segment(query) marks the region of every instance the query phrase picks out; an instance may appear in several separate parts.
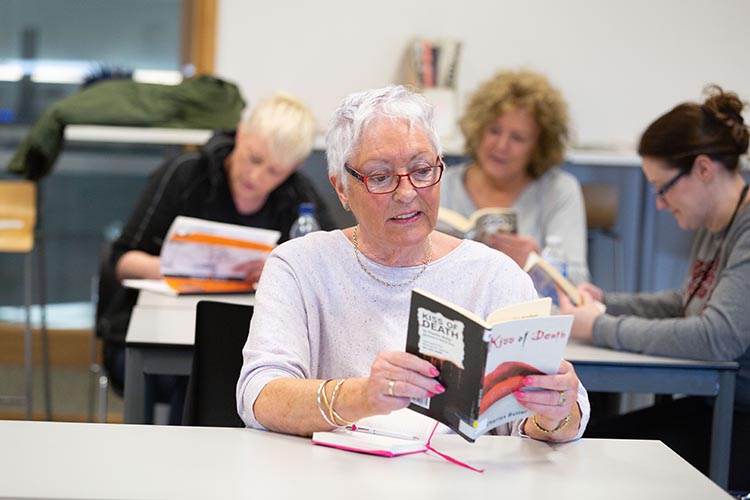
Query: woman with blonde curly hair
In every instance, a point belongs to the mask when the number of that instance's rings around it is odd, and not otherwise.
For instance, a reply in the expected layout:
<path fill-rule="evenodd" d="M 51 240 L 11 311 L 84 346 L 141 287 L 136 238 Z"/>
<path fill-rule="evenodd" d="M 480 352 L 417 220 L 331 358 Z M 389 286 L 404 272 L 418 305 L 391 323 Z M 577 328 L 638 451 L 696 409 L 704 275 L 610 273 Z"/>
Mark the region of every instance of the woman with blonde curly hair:
<path fill-rule="evenodd" d="M 556 167 L 562 162 L 569 131 L 567 106 L 561 95 L 544 76 L 528 71 L 502 71 L 481 85 L 474 93 L 460 122 L 470 162 L 446 169 L 441 186 L 441 206 L 468 216 L 478 209 L 489 207 L 506 207 L 514 209 L 517 215 L 518 234 L 496 233 L 484 242 L 505 253 L 523 266 L 530 252 L 538 252 L 549 236 L 559 237 L 568 260 L 568 277 L 575 283 L 588 281 L 589 275 L 586 259 L 586 219 L 580 183 L 571 175 Z"/>

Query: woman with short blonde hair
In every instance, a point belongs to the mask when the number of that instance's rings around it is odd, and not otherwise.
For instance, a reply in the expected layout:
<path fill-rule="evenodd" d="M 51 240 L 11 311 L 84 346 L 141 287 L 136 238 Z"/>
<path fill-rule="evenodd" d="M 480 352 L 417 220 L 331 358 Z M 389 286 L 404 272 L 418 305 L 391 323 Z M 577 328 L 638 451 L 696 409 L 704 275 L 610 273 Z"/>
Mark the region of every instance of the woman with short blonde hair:
<path fill-rule="evenodd" d="M 278 162 L 299 165 L 313 150 L 316 131 L 316 121 L 311 111 L 304 104 L 285 92 L 280 91 L 263 101 L 255 108 L 242 127 L 244 133 L 256 133 L 265 137 L 268 143 L 270 153 Z"/>

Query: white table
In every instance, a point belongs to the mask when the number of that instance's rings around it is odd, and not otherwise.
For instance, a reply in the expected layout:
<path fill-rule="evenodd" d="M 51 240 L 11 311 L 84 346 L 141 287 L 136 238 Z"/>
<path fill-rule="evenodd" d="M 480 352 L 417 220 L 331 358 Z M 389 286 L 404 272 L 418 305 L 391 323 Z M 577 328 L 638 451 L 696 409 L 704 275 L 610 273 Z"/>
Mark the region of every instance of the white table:
<path fill-rule="evenodd" d="M 0 440 L 4 447 L 0 457 L 0 498 L 51 499 L 233 499 L 238 498 L 311 499 L 482 499 L 487 498 L 631 500 L 635 498 L 729 500 L 729 495 L 660 442 L 632 440 L 583 440 L 558 446 L 514 437 L 484 436 L 472 445 L 455 435 L 438 436 L 432 441 L 435 448 L 486 471 L 481 474 L 454 465 L 430 453 L 388 458 L 353 453 L 312 445 L 309 439 L 248 429 L 1 421 Z"/>
<path fill-rule="evenodd" d="M 711 450 L 709 476 L 720 486 L 727 487 L 728 481 L 736 373 L 738 369 L 737 362 L 712 362 L 651 356 L 596 347 L 570 340 L 564 356 L 574 364 L 577 375 L 587 390 L 607 392 L 640 392 L 664 394 L 680 394 L 715 397 L 712 425 Z"/>
<path fill-rule="evenodd" d="M 573 363 L 580 379 L 588 390 L 608 392 L 637 392 L 710 396 L 716 398 L 712 425 L 711 456 L 709 475 L 720 486 L 727 486 L 731 443 L 732 413 L 737 362 L 710 362 L 651 356 L 595 347 L 571 341 L 564 356 Z M 198 298 L 157 296 L 142 293 L 132 317 L 127 336 L 125 407 L 124 419 L 126 423 L 143 423 L 147 421 L 145 390 L 146 374 L 190 375 L 194 336 L 195 308 Z"/>
<path fill-rule="evenodd" d="M 214 132 L 204 129 L 167 128 L 151 127 L 132 127 L 97 125 L 69 125 L 65 128 L 64 135 L 65 141 L 76 142 L 101 142 L 124 143 L 157 144 L 204 145 Z"/>
<path fill-rule="evenodd" d="M 196 306 L 199 301 L 208 300 L 253 305 L 255 295 L 247 294 L 217 295 L 194 295 L 170 296 L 142 290 L 132 313 L 126 337 L 126 357 L 124 399 L 124 422 L 129 423 L 144 423 L 150 420 L 151 408 L 149 408 L 149 375 L 190 375 L 195 329 Z"/>

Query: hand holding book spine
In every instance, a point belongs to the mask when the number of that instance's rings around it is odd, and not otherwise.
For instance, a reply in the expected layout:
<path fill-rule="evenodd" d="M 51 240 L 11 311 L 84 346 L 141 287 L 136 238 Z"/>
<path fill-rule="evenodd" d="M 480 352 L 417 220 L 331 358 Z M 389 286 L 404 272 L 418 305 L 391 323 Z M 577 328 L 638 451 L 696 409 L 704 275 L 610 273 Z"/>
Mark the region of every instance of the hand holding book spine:
<path fill-rule="evenodd" d="M 407 335 L 406 351 L 428 360 L 440 370 L 439 382 L 447 389 L 443 394 L 424 399 L 413 399 L 409 407 L 442 422 L 468 440 L 473 441 L 485 432 L 502 424 L 529 416 L 531 412 L 515 398 L 514 392 L 523 387 L 523 378 L 534 373 L 557 374 L 573 320 L 571 315 L 550 316 L 551 300 L 547 298 L 528 302 L 495 311 L 485 320 L 465 309 L 426 292 L 416 289 L 412 293 L 411 311 Z"/>

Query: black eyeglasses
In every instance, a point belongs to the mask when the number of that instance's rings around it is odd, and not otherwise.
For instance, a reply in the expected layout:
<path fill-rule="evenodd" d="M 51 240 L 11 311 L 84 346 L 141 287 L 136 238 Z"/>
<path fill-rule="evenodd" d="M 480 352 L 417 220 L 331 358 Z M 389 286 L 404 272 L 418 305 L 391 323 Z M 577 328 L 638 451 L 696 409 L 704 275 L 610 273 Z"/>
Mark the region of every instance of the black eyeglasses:
<path fill-rule="evenodd" d="M 684 171 L 684 170 L 675 175 L 675 176 L 659 189 L 658 189 L 655 194 L 664 201 L 667 192 L 677 183 L 680 178 L 689 173 L 689 171 Z"/>
<path fill-rule="evenodd" d="M 436 160 L 436 165 L 432 165 L 426 162 L 417 163 L 411 171 L 405 174 L 383 174 L 363 175 L 353 169 L 346 162 L 344 165 L 345 170 L 356 179 L 363 183 L 368 192 L 375 194 L 386 194 L 394 192 L 397 189 L 402 177 L 407 177 L 414 188 L 419 189 L 430 187 L 438 183 L 441 179 L 444 168 L 444 165 L 439 155 Z"/>

